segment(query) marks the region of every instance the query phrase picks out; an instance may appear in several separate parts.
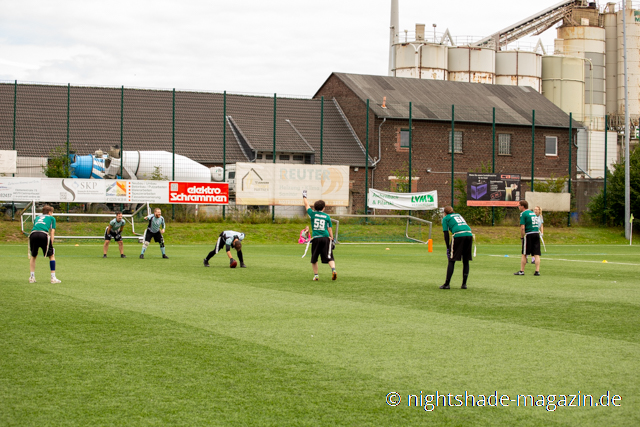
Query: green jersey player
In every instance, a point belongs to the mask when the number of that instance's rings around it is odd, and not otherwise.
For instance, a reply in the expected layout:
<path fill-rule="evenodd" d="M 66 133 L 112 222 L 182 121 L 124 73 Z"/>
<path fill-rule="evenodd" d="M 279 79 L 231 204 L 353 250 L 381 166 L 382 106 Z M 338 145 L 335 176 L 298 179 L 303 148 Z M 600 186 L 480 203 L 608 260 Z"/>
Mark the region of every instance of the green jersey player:
<path fill-rule="evenodd" d="M 332 270 L 332 280 L 336 280 L 337 276 L 333 251 L 335 244 L 333 240 L 333 234 L 331 218 L 328 214 L 324 213 L 325 203 L 323 200 L 319 200 L 314 203 L 314 209 L 311 208 L 307 198 L 307 192 L 305 189 L 302 194 L 305 208 L 311 219 L 312 241 L 311 239 L 312 251 L 311 261 L 314 274 L 313 281 L 319 280 L 318 271 L 318 258 L 320 257 L 322 263 L 326 264 L 328 263 Z"/>
<path fill-rule="evenodd" d="M 29 283 L 36 283 L 35 272 L 36 260 L 38 253 L 38 249 L 42 250 L 44 256 L 49 257 L 50 261 L 51 279 L 52 284 L 62 283 L 56 276 L 56 271 L 55 250 L 53 247 L 56 225 L 56 220 L 52 215 L 54 208 L 46 204 L 43 208 L 43 214 L 34 220 L 34 225 L 30 234 L 28 243 L 29 247 L 30 269 L 30 274 Z"/>
<path fill-rule="evenodd" d="M 520 225 L 522 246 L 521 269 L 513 275 L 524 276 L 524 271 L 527 260 L 527 255 L 531 255 L 534 259 L 535 265 L 535 271 L 534 276 L 540 276 L 540 257 L 541 253 L 540 246 L 540 228 L 539 219 L 534 212 L 528 209 L 528 202 L 524 200 L 519 201 L 520 217 Z"/>
<path fill-rule="evenodd" d="M 462 260 L 463 264 L 463 280 L 461 289 L 467 289 L 467 281 L 469 273 L 469 263 L 472 259 L 472 253 L 473 235 L 471 230 L 464 219 L 460 214 L 454 213 L 452 206 L 446 206 L 444 209 L 445 216 L 442 222 L 444 237 L 447 248 L 447 252 L 448 264 L 446 282 L 439 289 L 450 289 L 450 281 L 454 271 L 456 261 Z"/>

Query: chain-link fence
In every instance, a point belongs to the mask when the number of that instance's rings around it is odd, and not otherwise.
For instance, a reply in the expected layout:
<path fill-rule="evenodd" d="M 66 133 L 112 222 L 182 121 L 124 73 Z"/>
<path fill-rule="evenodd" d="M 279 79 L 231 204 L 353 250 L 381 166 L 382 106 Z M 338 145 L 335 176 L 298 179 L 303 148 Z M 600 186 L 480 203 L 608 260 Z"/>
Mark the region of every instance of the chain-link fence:
<path fill-rule="evenodd" d="M 150 179 L 185 181 L 233 180 L 233 165 L 237 162 L 252 162 L 350 165 L 350 213 L 364 213 L 368 188 L 409 192 L 438 191 L 440 206 L 464 202 L 455 186 L 470 172 L 484 172 L 520 174 L 525 192 L 547 189 L 550 180 L 566 179 L 562 191 L 572 193 L 573 210 L 583 210 L 586 202 L 583 193 L 596 194 L 605 184 L 605 170 L 619 160 L 617 131 L 586 130 L 583 125 L 554 110 L 544 108 L 514 111 L 512 107 L 446 105 L 446 99 L 435 105 L 365 100 L 352 96 L 317 97 L 313 99 L 167 90 L 47 85 L 12 82 L 0 84 L 0 149 L 18 151 L 17 177 L 56 177 Z M 299 207 L 236 207 L 231 204 L 225 211 L 217 206 L 209 210 L 215 214 L 242 214 L 248 210 L 271 210 L 272 215 L 295 216 L 304 214 Z M 576 186 L 589 182 L 588 189 L 577 193 Z"/>

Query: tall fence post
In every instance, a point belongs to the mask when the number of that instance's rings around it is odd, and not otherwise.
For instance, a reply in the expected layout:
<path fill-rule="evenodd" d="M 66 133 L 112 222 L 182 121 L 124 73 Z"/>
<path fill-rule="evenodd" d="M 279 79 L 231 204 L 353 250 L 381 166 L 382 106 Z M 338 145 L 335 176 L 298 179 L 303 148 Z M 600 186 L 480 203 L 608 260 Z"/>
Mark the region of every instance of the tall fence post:
<path fill-rule="evenodd" d="M 568 189 L 570 196 L 571 200 L 571 193 L 572 171 L 572 112 L 569 115 L 570 120 L 569 127 L 569 172 Z M 571 208 L 570 208 L 567 219 L 567 225 L 571 227 Z"/>
<path fill-rule="evenodd" d="M 321 97 L 320 112 L 320 163 L 322 166 L 323 162 L 323 120 L 324 100 L 324 96 Z"/>
<path fill-rule="evenodd" d="M 454 170 L 455 170 L 454 165 L 455 140 L 455 114 L 454 105 L 452 105 L 451 116 L 451 147 L 450 145 L 451 153 L 451 206 L 454 207 L 454 177 L 455 179 Z"/>
<path fill-rule="evenodd" d="M 66 154 L 65 161 L 63 165 L 66 177 L 68 178 L 70 173 L 70 163 L 69 158 L 70 152 L 69 147 L 70 141 L 70 83 L 68 83 L 67 92 L 67 115 L 66 138 Z M 66 203 L 66 210 L 69 214 L 69 203 Z M 67 221 L 69 218 L 67 216 Z M 122 211 L 122 205 L 121 208 Z"/>
<path fill-rule="evenodd" d="M 273 162 L 275 165 L 276 161 L 276 118 L 277 106 L 276 108 L 277 102 L 277 94 L 274 93 L 273 116 Z M 274 224 L 275 220 L 275 205 L 272 205 L 272 221 Z"/>
<path fill-rule="evenodd" d="M 532 124 L 531 157 L 531 191 L 535 193 L 534 182 L 534 174 L 535 152 L 535 110 L 532 110 Z"/>
<path fill-rule="evenodd" d="M 227 181 L 226 178 L 226 90 L 223 93 L 223 182 Z M 223 204 L 222 209 L 222 215 L 223 221 L 225 218 L 225 207 Z"/>
<path fill-rule="evenodd" d="M 12 138 L 13 142 L 13 149 L 15 152 L 16 148 L 16 123 L 17 93 L 17 80 L 15 80 L 14 85 L 14 91 L 13 114 L 13 134 Z M 15 204 L 16 203 L 12 202 L 12 222 L 15 218 Z"/>
<path fill-rule="evenodd" d="M 121 109 L 120 132 L 120 179 L 124 179 L 123 172 L 124 157 L 123 142 L 123 133 L 124 111 L 124 86 L 121 86 Z M 123 205 L 121 205 L 121 210 L 122 212 Z M 132 177 L 129 178 L 132 179 Z"/>
<path fill-rule="evenodd" d="M 365 143 L 366 147 L 365 152 L 365 184 L 364 215 L 368 214 L 368 178 L 369 156 L 368 152 L 369 146 L 369 109 L 370 101 L 371 100 L 367 99 L 366 104 L 366 132 Z"/>
<path fill-rule="evenodd" d="M 173 88 L 172 95 L 172 181 L 175 181 L 175 88 Z M 172 220 L 175 220 L 175 204 L 172 204 Z"/>
<path fill-rule="evenodd" d="M 606 217 L 605 214 L 607 207 L 607 174 L 608 170 L 607 163 L 607 145 L 608 123 L 608 115 L 605 115 L 605 123 L 604 156 L 604 178 L 603 201 L 604 206 L 603 213 L 603 217 L 602 215 L 603 221 Z"/>
<path fill-rule="evenodd" d="M 495 107 L 493 107 L 492 116 L 492 173 L 495 173 L 495 148 L 496 144 L 495 117 Z M 492 205 L 492 226 L 495 226 L 495 209 Z"/>
<path fill-rule="evenodd" d="M 408 174 L 408 192 L 411 193 L 412 191 L 412 102 L 409 102 L 409 151 Z"/>

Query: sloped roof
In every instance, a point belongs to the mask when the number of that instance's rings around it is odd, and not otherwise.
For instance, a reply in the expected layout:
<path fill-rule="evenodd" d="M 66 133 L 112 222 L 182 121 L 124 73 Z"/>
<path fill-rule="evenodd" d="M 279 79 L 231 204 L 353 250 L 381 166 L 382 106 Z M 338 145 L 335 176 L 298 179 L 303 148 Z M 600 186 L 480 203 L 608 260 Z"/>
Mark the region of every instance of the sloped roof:
<path fill-rule="evenodd" d="M 174 95 L 171 90 L 153 90 L 23 84 L 18 84 L 15 99 L 15 141 L 19 156 L 50 156 L 55 147 L 66 148 L 68 116 L 70 148 L 80 154 L 90 154 L 99 149 L 106 151 L 112 146 L 120 146 L 121 136 L 124 150 L 160 150 L 171 151 L 174 145 L 177 153 L 202 163 L 223 163 L 223 132 L 226 126 L 226 142 L 225 153 L 227 163 L 244 162 L 250 160 L 242 149 L 230 122 L 234 124 L 252 150 L 270 152 L 273 148 L 273 97 L 227 94 L 226 113 L 229 120 L 224 119 L 224 94 L 216 93 L 175 91 L 175 134 L 173 113 Z M 276 98 L 276 151 L 305 154 L 315 154 L 315 162 L 320 164 L 320 99 Z M 322 154 L 323 163 L 331 164 L 364 165 L 364 153 L 348 125 L 331 102 L 324 102 L 324 110 Z M 13 149 L 14 84 L 0 83 L 0 149 Z M 121 134 L 121 113 L 123 118 Z"/>
<path fill-rule="evenodd" d="M 569 115 L 535 90 L 525 86 L 511 86 L 395 77 L 337 73 L 331 73 L 339 79 L 361 100 L 369 99 L 371 109 L 378 117 L 409 119 L 409 102 L 412 106 L 412 119 L 450 121 L 452 116 L 452 105 L 454 105 L 454 121 L 468 122 L 491 123 L 494 106 L 496 110 L 496 123 L 502 124 L 530 126 L 532 121 L 532 111 L 535 110 L 535 126 L 569 128 Z M 580 123 L 574 120 L 573 127 L 581 127 Z M 381 107 L 386 96 L 386 108 Z"/>

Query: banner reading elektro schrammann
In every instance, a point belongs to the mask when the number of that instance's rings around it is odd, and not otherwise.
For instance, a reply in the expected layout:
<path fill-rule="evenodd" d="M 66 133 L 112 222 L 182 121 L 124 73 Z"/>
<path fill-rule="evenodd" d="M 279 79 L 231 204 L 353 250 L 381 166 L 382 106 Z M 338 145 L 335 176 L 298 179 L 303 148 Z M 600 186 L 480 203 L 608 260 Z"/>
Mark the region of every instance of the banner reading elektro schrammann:
<path fill-rule="evenodd" d="M 303 205 L 302 196 L 302 190 L 307 190 L 309 200 L 324 200 L 327 206 L 348 206 L 349 200 L 349 166 L 267 163 L 236 163 L 236 205 L 287 205 L 292 206 Z"/>
<path fill-rule="evenodd" d="M 373 189 L 369 189 L 368 198 L 368 207 L 376 209 L 407 210 L 430 210 L 438 208 L 437 191 L 418 193 L 405 193 L 387 192 Z"/>

